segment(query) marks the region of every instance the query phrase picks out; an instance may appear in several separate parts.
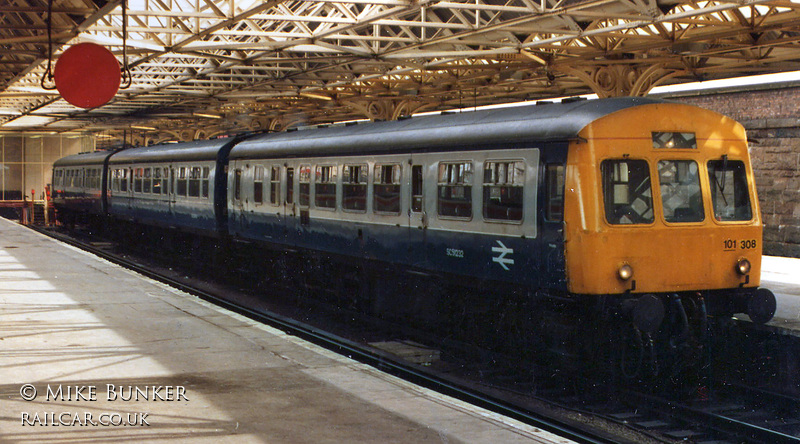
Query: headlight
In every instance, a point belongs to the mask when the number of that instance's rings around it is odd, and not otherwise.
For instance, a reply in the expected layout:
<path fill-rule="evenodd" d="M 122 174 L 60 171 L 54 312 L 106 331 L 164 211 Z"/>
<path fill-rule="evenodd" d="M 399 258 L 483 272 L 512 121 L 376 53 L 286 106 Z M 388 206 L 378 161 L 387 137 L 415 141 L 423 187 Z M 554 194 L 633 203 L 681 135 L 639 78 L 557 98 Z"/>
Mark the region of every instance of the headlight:
<path fill-rule="evenodd" d="M 751 264 L 748 259 L 742 258 L 737 263 L 736 269 L 739 274 L 742 275 L 746 275 L 750 272 L 751 268 Z"/>
<path fill-rule="evenodd" d="M 633 275 L 633 269 L 630 265 L 626 264 L 623 264 L 618 270 L 618 275 L 621 280 L 626 281 L 630 279 Z"/>

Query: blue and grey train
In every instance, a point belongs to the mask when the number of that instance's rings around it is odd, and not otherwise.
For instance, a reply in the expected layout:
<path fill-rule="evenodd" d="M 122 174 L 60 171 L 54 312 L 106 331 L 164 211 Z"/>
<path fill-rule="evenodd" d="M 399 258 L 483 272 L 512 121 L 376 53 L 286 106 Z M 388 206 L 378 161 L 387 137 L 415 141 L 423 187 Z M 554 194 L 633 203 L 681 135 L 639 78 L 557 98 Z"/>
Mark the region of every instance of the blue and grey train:
<path fill-rule="evenodd" d="M 52 189 L 60 219 L 81 215 L 184 232 L 217 241 L 249 244 L 265 268 L 295 270 L 292 278 L 302 288 L 312 279 L 350 305 L 374 314 L 443 327 L 453 333 L 524 348 L 529 338 L 543 336 L 548 348 L 571 353 L 584 348 L 596 353 L 598 337 L 612 344 L 620 338 L 637 338 L 631 347 L 654 347 L 653 359 L 669 360 L 664 349 L 674 349 L 675 338 L 700 343 L 709 318 L 725 319 L 736 313 L 747 313 L 756 322 L 768 322 L 776 309 L 773 293 L 760 287 L 762 225 L 744 130 L 739 123 L 716 113 L 687 105 L 645 98 L 574 101 L 401 119 L 397 121 L 350 124 L 75 155 L 54 163 Z"/>

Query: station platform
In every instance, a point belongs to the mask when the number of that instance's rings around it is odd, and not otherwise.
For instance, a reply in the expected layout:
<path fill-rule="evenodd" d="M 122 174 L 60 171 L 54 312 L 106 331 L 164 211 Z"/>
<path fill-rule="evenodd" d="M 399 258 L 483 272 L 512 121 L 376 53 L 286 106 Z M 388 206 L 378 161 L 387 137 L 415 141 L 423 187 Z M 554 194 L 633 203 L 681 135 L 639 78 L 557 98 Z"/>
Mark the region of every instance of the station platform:
<path fill-rule="evenodd" d="M 0 443 L 57 442 L 302 443 L 415 442 L 569 443 L 566 439 L 414 385 L 218 307 L 0 218 Z"/>
<path fill-rule="evenodd" d="M 777 307 L 775 317 L 768 323 L 770 325 L 793 331 L 800 335 L 800 259 L 768 256 L 764 256 L 762 260 L 762 266 L 761 287 L 768 288 L 775 294 L 777 301 Z"/>

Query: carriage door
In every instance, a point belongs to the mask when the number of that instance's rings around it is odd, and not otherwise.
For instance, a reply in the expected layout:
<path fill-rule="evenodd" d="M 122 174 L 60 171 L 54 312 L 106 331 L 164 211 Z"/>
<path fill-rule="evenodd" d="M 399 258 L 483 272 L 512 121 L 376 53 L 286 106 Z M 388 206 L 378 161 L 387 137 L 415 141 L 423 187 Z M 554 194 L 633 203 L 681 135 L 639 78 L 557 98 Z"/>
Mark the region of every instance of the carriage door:
<path fill-rule="evenodd" d="M 423 166 L 419 164 L 412 164 L 411 166 L 409 214 L 409 228 L 427 228 L 428 224 L 427 214 L 425 209 L 423 179 L 424 175 Z"/>
<path fill-rule="evenodd" d="M 286 180 L 285 190 L 284 211 L 284 217 L 295 216 L 296 210 L 294 198 L 294 167 L 285 167 L 286 175 L 285 173 Z"/>
<path fill-rule="evenodd" d="M 166 194 L 166 198 L 168 209 L 170 219 L 174 218 L 175 212 L 176 197 L 175 194 L 175 168 L 171 165 L 167 168 L 165 168 L 164 180 L 165 182 L 163 186 L 164 190 Z"/>
<path fill-rule="evenodd" d="M 541 249 L 544 255 L 540 258 L 548 275 L 546 279 L 548 284 L 557 288 L 565 286 L 564 222 L 564 193 L 566 169 L 565 163 L 566 159 L 562 156 L 554 156 L 551 152 L 549 158 L 545 156 L 541 159 L 543 175 L 540 185 L 542 189 L 539 195 L 540 199 L 540 208 L 544 209 L 540 214 L 541 229 L 540 234 L 545 248 Z"/>
<path fill-rule="evenodd" d="M 134 197 L 133 199 L 134 185 L 134 168 L 127 168 L 128 182 L 127 200 L 126 198 L 127 208 L 130 215 L 133 210 L 133 205 Z"/>
<path fill-rule="evenodd" d="M 232 192 L 231 193 L 233 201 L 232 202 L 232 211 L 230 215 L 233 226 L 229 227 L 239 233 L 244 227 L 244 208 L 242 187 L 243 173 L 242 168 L 236 168 L 233 172 Z"/>

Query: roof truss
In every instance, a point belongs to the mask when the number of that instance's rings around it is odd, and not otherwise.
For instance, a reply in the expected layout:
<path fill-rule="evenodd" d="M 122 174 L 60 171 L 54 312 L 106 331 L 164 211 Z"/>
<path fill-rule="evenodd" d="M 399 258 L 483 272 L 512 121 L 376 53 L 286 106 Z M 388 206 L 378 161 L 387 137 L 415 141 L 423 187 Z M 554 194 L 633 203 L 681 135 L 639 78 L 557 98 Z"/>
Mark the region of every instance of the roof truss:
<path fill-rule="evenodd" d="M 0 130 L 109 132 L 117 135 L 146 125 L 151 139 L 188 138 L 228 131 L 281 128 L 301 122 L 313 123 L 356 118 L 391 119 L 411 112 L 597 92 L 601 96 L 642 95 L 658 84 L 800 69 L 800 2 L 785 0 L 690 1 L 680 0 L 311 0 L 307 1 L 199 0 L 127 0 L 127 36 L 123 31 L 122 0 L 53 0 L 50 47 L 47 38 L 47 3 L 43 0 L 9 0 L 0 13 Z M 55 57 L 73 43 L 92 42 L 107 46 L 123 61 L 123 43 L 133 82 L 107 105 L 91 110 L 78 109 L 61 99 L 57 91 L 41 88 L 51 46 Z"/>

